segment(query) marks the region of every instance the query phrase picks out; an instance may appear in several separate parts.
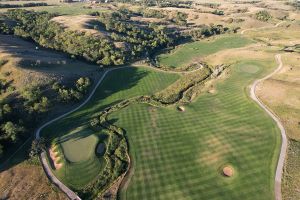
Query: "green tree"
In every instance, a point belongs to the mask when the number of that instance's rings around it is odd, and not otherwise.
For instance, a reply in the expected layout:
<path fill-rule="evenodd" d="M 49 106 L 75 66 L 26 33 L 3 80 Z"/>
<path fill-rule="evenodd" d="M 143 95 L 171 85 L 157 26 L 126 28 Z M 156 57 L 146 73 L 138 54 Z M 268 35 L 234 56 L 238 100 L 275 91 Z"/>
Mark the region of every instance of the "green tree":
<path fill-rule="evenodd" d="M 4 123 L 1 128 L 1 129 L 3 133 L 2 134 L 4 135 L 1 135 L 1 139 L 7 139 L 12 141 L 13 142 L 17 141 L 18 135 L 20 133 L 24 132 L 24 127 L 18 125 L 13 123 L 14 122 L 9 121 L 5 123 Z"/>
<path fill-rule="evenodd" d="M 37 139 L 33 140 L 30 151 L 29 156 L 32 157 L 36 156 L 46 149 L 46 143 L 44 138 L 40 138 L 39 140 Z"/>

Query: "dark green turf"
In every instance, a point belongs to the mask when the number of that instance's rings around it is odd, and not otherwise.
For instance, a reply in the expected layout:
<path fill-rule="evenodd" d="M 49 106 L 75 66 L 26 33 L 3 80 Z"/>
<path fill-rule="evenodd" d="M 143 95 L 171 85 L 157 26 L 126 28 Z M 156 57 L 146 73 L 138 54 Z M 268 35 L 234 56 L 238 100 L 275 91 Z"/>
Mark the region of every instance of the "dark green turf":
<path fill-rule="evenodd" d="M 117 125 L 125 129 L 129 139 L 130 153 L 134 162 L 134 172 L 127 189 L 123 189 L 120 199 L 136 200 L 146 199 L 161 200 L 171 199 L 236 200 L 273 200 L 274 176 L 280 142 L 280 134 L 275 124 L 265 112 L 247 96 L 247 86 L 255 79 L 265 73 L 270 73 L 271 67 L 276 65 L 271 61 L 246 61 L 231 67 L 231 76 L 223 82 L 218 84 L 216 94 L 204 94 L 193 103 L 187 106 L 185 112 L 179 112 L 175 107 L 165 108 L 157 108 L 142 104 L 132 105 L 111 115 L 110 119 L 116 121 Z M 230 178 L 225 178 L 221 173 L 222 167 L 227 164 L 233 165 L 236 174 Z M 240 69 L 248 65 L 260 67 L 260 71 L 253 73 L 248 73 Z"/>

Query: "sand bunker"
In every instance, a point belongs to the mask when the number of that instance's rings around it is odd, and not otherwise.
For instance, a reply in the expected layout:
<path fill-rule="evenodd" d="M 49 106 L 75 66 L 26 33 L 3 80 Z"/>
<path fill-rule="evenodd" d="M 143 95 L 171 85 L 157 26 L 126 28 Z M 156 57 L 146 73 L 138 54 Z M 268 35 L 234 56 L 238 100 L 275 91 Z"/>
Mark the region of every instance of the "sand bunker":
<path fill-rule="evenodd" d="M 178 106 L 177 109 L 178 111 L 183 112 L 185 111 L 185 108 L 182 106 Z"/>
<path fill-rule="evenodd" d="M 223 169 L 223 175 L 227 177 L 232 177 L 234 175 L 234 171 L 232 167 L 230 166 L 225 166 Z"/>
<path fill-rule="evenodd" d="M 60 168 L 64 165 L 61 163 L 59 163 L 60 158 L 58 154 L 58 152 L 55 152 L 53 147 L 52 146 L 49 150 L 49 154 L 54 166 L 55 170 L 61 169 Z"/>

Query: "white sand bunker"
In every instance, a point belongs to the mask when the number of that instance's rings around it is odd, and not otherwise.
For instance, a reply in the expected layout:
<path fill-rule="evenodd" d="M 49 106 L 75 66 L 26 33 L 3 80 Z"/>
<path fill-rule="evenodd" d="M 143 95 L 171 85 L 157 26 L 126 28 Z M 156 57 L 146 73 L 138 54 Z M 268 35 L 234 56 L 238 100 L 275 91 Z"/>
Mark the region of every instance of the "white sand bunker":
<path fill-rule="evenodd" d="M 253 74 L 257 73 L 259 71 L 259 67 L 254 65 L 245 65 L 241 67 L 241 71 L 248 73 Z"/>

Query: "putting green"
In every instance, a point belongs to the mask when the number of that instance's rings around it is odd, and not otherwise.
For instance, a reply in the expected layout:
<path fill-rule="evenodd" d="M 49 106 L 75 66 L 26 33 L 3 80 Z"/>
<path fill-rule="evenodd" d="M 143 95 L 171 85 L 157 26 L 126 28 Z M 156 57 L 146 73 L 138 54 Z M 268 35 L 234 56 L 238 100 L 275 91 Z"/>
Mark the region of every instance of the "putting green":
<path fill-rule="evenodd" d="M 248 73 L 254 74 L 258 72 L 260 70 L 259 67 L 258 67 L 254 65 L 249 64 L 249 65 L 246 64 L 240 67 L 241 72 L 242 71 Z"/>
<path fill-rule="evenodd" d="M 211 41 L 198 41 L 186 44 L 183 45 L 178 47 L 174 52 L 166 54 L 159 55 L 158 58 L 159 64 L 161 65 L 175 68 L 187 65 L 192 62 L 193 59 L 200 56 L 204 56 L 215 53 L 222 50 L 226 49 L 237 48 L 245 46 L 253 42 L 254 41 L 252 41 L 248 39 L 236 35 L 232 36 L 223 36 Z"/>
<path fill-rule="evenodd" d="M 60 142 L 62 147 L 65 158 L 70 162 L 78 162 L 85 161 L 91 158 L 95 153 L 97 144 L 98 144 L 99 140 L 99 139 L 96 135 L 95 136 L 93 131 L 89 129 L 77 129 L 73 131 L 72 130 L 72 135 L 68 137 L 64 137 L 60 138 Z"/>

